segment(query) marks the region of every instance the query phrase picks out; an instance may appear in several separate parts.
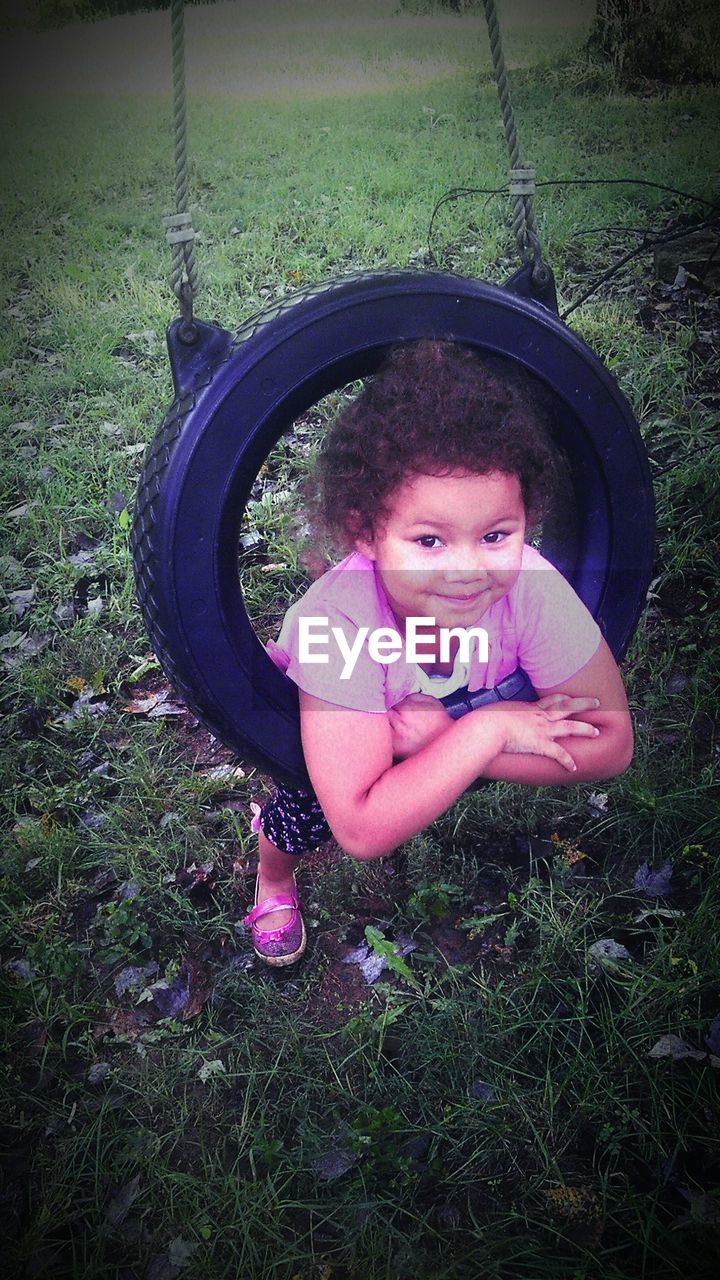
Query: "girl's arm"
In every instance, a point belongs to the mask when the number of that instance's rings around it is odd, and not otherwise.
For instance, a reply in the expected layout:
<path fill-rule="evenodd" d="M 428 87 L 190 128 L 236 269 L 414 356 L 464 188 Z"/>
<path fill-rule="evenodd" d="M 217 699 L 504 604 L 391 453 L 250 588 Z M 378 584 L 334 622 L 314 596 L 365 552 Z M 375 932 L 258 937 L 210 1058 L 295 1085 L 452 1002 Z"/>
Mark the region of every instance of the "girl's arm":
<path fill-rule="evenodd" d="M 450 723 L 445 731 L 413 756 L 394 765 L 389 717 L 338 707 L 300 690 L 302 741 L 309 776 L 329 824 L 339 844 L 350 854 L 363 860 L 385 855 L 436 819 L 480 775 L 506 750 L 550 756 L 560 770 L 575 768 L 571 755 L 556 739 L 595 736 L 596 730 L 589 724 L 564 718 L 562 706 L 546 712 L 536 704 L 518 704 L 485 708 Z"/>
<path fill-rule="evenodd" d="M 583 781 L 595 781 L 621 774 L 630 764 L 633 752 L 633 731 L 624 686 L 614 658 L 606 642 L 602 640 L 592 659 L 572 677 L 557 686 L 536 691 L 541 699 L 553 694 L 598 698 L 600 704 L 598 710 L 582 711 L 582 720 L 600 729 L 598 738 L 579 738 L 560 740 L 575 761 L 576 771 L 570 774 L 554 760 L 533 755 L 500 752 L 482 771 L 482 776 L 489 779 L 538 785 L 558 785 Z M 482 715 L 486 708 L 480 708 L 469 715 Z"/>
<path fill-rule="evenodd" d="M 622 772 L 631 762 L 633 741 L 631 724 L 623 685 L 612 654 L 603 640 L 594 657 L 573 677 L 553 687 L 537 690 L 544 706 L 553 698 L 597 698 L 600 708 L 587 710 L 588 702 L 578 707 L 565 707 L 562 714 L 568 719 L 582 713 L 582 720 L 601 729 L 598 739 L 576 738 L 563 742 L 578 768 L 572 774 L 555 760 L 536 755 L 502 752 L 483 769 L 482 776 L 491 779 L 538 785 L 549 785 L 603 779 Z M 401 757 L 413 755 L 446 730 L 449 718 L 441 703 L 426 695 L 412 695 L 389 712 L 395 755 Z M 469 715 L 480 718 L 487 713 L 487 708 L 478 708 Z"/>

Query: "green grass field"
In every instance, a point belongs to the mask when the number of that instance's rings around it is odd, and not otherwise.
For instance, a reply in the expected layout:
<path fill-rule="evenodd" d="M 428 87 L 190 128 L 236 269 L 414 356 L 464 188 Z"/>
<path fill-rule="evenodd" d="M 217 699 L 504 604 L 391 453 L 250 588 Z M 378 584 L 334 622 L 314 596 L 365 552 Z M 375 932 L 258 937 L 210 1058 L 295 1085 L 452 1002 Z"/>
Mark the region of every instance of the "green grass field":
<path fill-rule="evenodd" d="M 3 777 L 0 1008 L 4 1045 L 0 1211 L 5 1275 L 100 1280 L 249 1277 L 253 1280 L 623 1280 L 717 1276 L 720 1259 L 720 945 L 718 941 L 718 445 L 718 299 L 692 277 L 659 283 L 648 250 L 574 311 L 571 323 L 616 374 L 640 421 L 657 490 L 658 545 L 651 597 L 623 666 L 637 730 L 636 760 L 621 779 L 539 793 L 498 784 L 464 797 L 396 859 L 362 865 L 325 846 L 300 873 L 309 947 L 298 968 L 272 972 L 256 962 L 240 921 L 254 894 L 249 806 L 272 786 L 248 761 L 235 761 L 167 692 L 135 606 L 128 535 L 142 454 L 173 395 L 162 334 L 175 312 L 160 216 L 173 206 L 168 14 L 150 14 L 8 40 L 3 84 L 0 384 Z M 508 170 L 483 21 L 476 15 L 396 14 L 393 2 L 244 5 L 241 1 L 188 13 L 191 193 L 202 287 L 197 312 L 230 328 L 299 286 L 361 269 L 430 264 L 500 282 L 517 264 L 505 199 L 476 196 L 444 205 L 427 240 L 434 204 L 451 187 L 501 188 Z M 523 151 L 542 179 L 636 177 L 717 199 L 718 91 L 655 85 L 624 95 L 579 52 L 592 5 L 536 6 L 508 0 L 500 11 Z M 566 307 L 631 246 L 694 211 L 679 195 L 622 185 L 549 187 L 536 196 L 541 236 Z M 246 592 L 258 632 L 271 634 L 299 584 L 292 493 L 330 407 L 322 406 L 297 431 L 298 450 L 276 449 L 249 514 L 263 547 Z M 344 958 L 370 928 L 371 951 L 409 935 L 417 948 L 370 983 Z"/>

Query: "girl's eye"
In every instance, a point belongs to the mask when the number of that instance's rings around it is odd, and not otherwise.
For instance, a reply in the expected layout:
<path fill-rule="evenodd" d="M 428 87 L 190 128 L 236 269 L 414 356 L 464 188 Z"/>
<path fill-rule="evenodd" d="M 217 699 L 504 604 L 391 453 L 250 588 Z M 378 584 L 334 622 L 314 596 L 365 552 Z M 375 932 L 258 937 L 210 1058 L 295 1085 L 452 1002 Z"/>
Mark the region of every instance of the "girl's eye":
<path fill-rule="evenodd" d="M 501 531 L 492 531 L 485 535 L 483 541 L 492 545 L 494 545 L 502 541 L 507 535 Z"/>
<path fill-rule="evenodd" d="M 441 545 L 441 540 L 435 535 L 424 535 L 416 540 L 418 544 L 427 549 L 434 549 L 434 545 Z"/>

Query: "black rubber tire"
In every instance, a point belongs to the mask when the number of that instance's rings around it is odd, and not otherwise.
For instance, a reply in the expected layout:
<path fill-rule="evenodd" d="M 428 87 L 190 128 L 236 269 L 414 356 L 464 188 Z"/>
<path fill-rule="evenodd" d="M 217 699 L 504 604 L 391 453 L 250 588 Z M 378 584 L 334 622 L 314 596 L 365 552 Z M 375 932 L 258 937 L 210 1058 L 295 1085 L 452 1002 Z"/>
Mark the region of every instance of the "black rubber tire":
<path fill-rule="evenodd" d="M 270 662 L 246 615 L 238 573 L 238 532 L 244 508 L 262 462 L 292 421 L 330 391 L 373 372 L 393 343 L 427 337 L 455 340 L 518 362 L 541 385 L 552 408 L 552 430 L 571 463 L 577 514 L 570 525 L 562 523 L 542 549 L 561 569 L 598 620 L 615 655 L 620 657 L 635 627 L 650 581 L 654 536 L 652 486 L 644 449 L 633 413 L 608 371 L 587 346 L 546 308 L 497 287 L 446 274 L 397 271 L 351 278 L 296 294 L 242 328 L 215 367 L 210 367 L 174 402 L 149 449 L 138 490 L 132 538 L 138 595 L 147 629 L 164 671 L 196 714 L 221 740 L 282 782 L 299 785 L 307 782 L 300 740 L 296 687 Z"/>

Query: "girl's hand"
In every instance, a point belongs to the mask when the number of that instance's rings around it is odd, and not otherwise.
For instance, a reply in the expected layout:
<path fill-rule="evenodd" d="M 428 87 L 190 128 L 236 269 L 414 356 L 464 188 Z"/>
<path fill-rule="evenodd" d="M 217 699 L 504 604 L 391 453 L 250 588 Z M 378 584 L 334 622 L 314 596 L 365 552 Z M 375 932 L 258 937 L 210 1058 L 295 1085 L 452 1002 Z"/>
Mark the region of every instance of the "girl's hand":
<path fill-rule="evenodd" d="M 597 710 L 600 706 L 600 698 L 585 696 L 574 696 L 561 692 L 551 694 L 547 694 L 539 698 L 535 705 L 549 712 L 558 713 L 565 718 L 579 712 Z"/>
<path fill-rule="evenodd" d="M 388 711 L 388 718 L 391 730 L 393 758 L 404 759 L 415 754 L 441 734 L 452 723 L 452 719 L 440 701 L 429 694 L 413 693 Z"/>
<path fill-rule="evenodd" d="M 535 703 L 508 702 L 488 708 L 479 708 L 474 714 L 490 716 L 500 729 L 503 741 L 502 751 L 512 754 L 534 754 L 554 759 L 571 773 L 577 769 L 573 758 L 556 740 L 567 736 L 598 737 L 600 730 L 587 722 L 566 718 L 578 712 L 598 709 L 598 699 L 589 697 L 574 697 L 561 693 L 546 695 Z"/>

